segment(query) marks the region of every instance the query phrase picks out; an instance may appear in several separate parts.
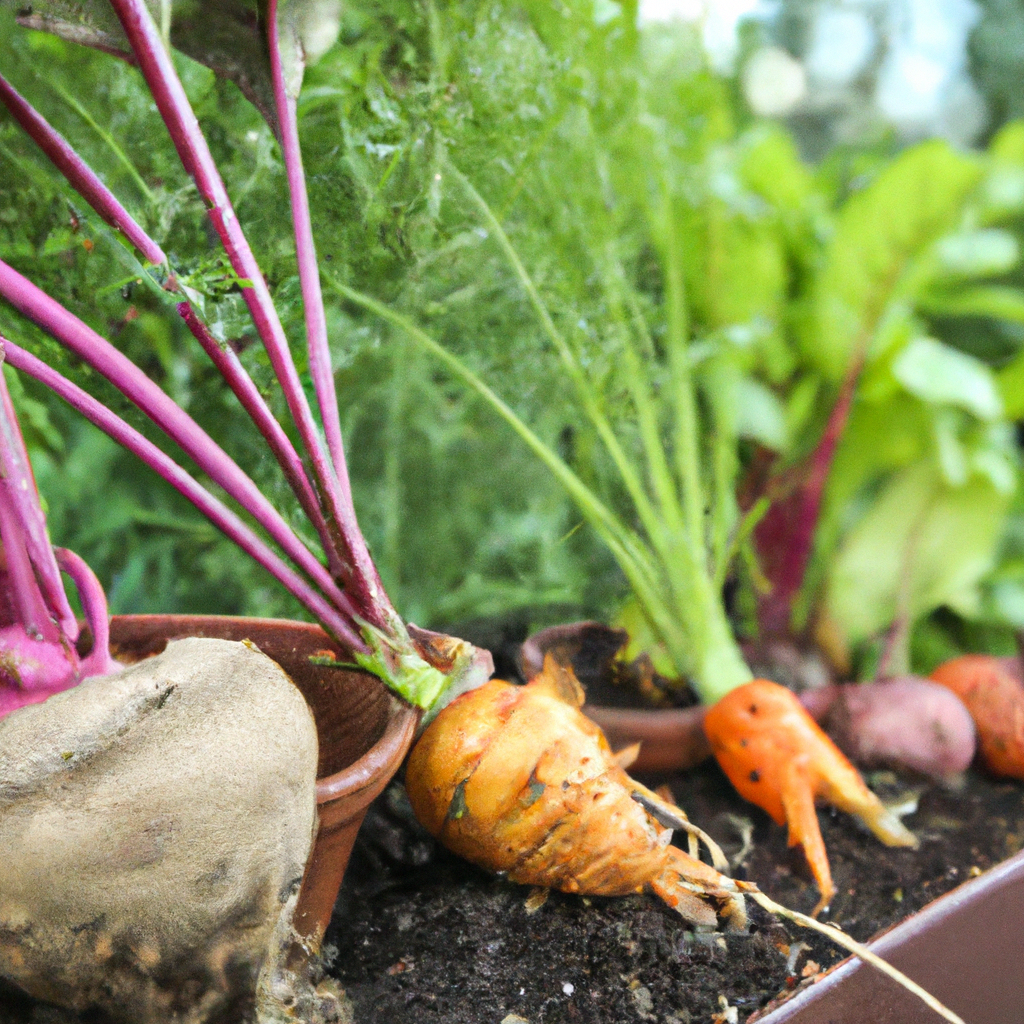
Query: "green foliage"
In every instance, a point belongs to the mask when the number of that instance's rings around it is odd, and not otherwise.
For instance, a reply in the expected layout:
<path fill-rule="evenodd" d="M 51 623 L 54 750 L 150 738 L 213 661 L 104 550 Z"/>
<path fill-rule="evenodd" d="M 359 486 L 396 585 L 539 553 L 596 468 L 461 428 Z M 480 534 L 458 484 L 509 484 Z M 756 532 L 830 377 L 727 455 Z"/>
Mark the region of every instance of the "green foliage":
<path fill-rule="evenodd" d="M 839 381 L 854 358 L 865 353 L 872 359 L 880 357 L 899 339 L 908 308 L 903 296 L 912 296 L 923 273 L 922 258 L 927 258 L 929 245 L 957 225 L 962 204 L 982 173 L 977 161 L 952 151 L 944 142 L 935 141 L 909 149 L 881 172 L 871 185 L 854 194 L 842 207 L 824 256 L 824 266 L 814 293 L 814 309 L 803 338 L 805 353 L 829 380 Z"/>
<path fill-rule="evenodd" d="M 815 338 L 828 338 L 842 353 L 864 352 L 866 363 L 859 398 L 831 473 L 806 600 L 825 579 L 824 606 L 849 642 L 857 642 L 884 628 L 897 612 L 915 621 L 942 605 L 976 617 L 983 610 L 979 585 L 995 564 L 1011 498 L 1018 484 L 1018 457 L 1007 419 L 1017 414 L 1013 380 L 1016 361 L 998 369 L 1004 351 L 976 343 L 985 327 L 1007 330 L 1019 322 L 1024 295 L 1019 286 L 1019 199 L 1007 183 L 1023 167 L 1019 125 L 1011 125 L 992 142 L 989 152 L 967 158 L 934 141 L 908 150 L 841 208 L 818 300 Z M 835 374 L 843 364 L 823 343 L 814 354 L 824 373 Z M 945 553 L 936 539 L 946 537 Z"/>
<path fill-rule="evenodd" d="M 669 594 L 646 622 L 684 670 L 701 673 L 690 616 L 707 621 L 727 573 L 738 574 L 746 607 L 759 586 L 748 539 L 755 514 L 740 506 L 738 487 L 765 461 L 777 475 L 798 465 L 816 443 L 845 373 L 863 356 L 863 381 L 831 474 L 798 622 L 825 607 L 850 643 L 868 640 L 902 611 L 919 620 L 943 605 L 991 623 L 1024 620 L 1024 578 L 1001 528 L 1017 521 L 1017 457 L 1007 422 L 1024 414 L 1024 286 L 1019 256 L 1024 197 L 1024 125 L 1008 125 L 984 153 L 964 154 L 930 141 L 891 159 L 856 152 L 811 169 L 779 126 L 738 127 L 728 85 L 709 73 L 694 35 L 683 28 L 637 31 L 632 5 L 604 2 L 353 0 L 341 12 L 340 41 L 307 71 L 298 111 L 344 428 L 359 516 L 390 593 L 405 617 L 429 625 L 549 603 L 610 615 L 631 587 Z M 174 314 L 167 292 L 75 197 L 9 122 L 0 119 L 0 254 L 137 360 L 246 466 L 300 530 L 302 520 L 253 432 Z M 295 608 L 180 501 L 122 454 L 28 386 L 18 395 L 56 537 L 96 565 L 118 610 L 203 610 L 295 614 Z M 233 344 L 261 387 L 271 377 L 233 280 L 211 239 L 203 209 L 134 71 L 111 58 L 16 28 L 0 8 L 4 72 L 53 121 L 170 254 L 173 270 L 222 342 Z M 304 370 L 303 331 L 283 172 L 272 132 L 234 88 L 183 57 L 178 64 Z M 49 358 L 141 427 L 141 418 L 32 328 L 0 313 L 3 331 Z M 500 421 L 472 379 L 488 385 L 510 414 Z M 410 322 L 453 359 L 409 337 Z M 697 601 L 684 580 L 711 581 Z M 572 476 L 577 505 L 561 489 Z"/>
<path fill-rule="evenodd" d="M 994 551 L 1001 537 L 1009 496 L 979 474 L 952 487 L 933 463 L 918 461 L 890 477 L 873 504 L 846 537 L 841 551 L 831 570 L 826 600 L 832 616 L 852 642 L 867 639 L 902 615 L 913 621 L 943 604 L 970 616 L 979 612 L 978 580 L 991 568 Z"/>

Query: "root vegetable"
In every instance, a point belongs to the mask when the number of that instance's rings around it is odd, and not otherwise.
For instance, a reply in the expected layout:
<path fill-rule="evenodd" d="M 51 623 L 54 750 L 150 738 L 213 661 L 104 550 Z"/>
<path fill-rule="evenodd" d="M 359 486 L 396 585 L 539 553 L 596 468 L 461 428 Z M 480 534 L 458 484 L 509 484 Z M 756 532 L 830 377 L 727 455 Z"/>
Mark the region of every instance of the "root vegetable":
<path fill-rule="evenodd" d="M 974 723 L 964 703 L 946 688 L 922 678 L 905 676 L 877 683 L 844 685 L 838 688 L 838 695 L 828 712 L 824 725 L 828 733 L 844 753 L 857 763 L 868 766 L 883 764 L 907 768 L 941 781 L 951 781 L 964 772 L 973 760 L 976 745 Z"/>
<path fill-rule="evenodd" d="M 406 782 L 412 807 L 426 828 L 460 856 L 520 883 L 591 895 L 616 896 L 649 889 L 696 926 L 715 928 L 719 915 L 733 928 L 745 923 L 743 903 L 731 879 L 669 844 L 671 832 L 661 826 L 636 799 L 641 796 L 649 805 L 664 806 L 664 801 L 627 776 L 598 727 L 579 712 L 585 695 L 571 671 L 547 657 L 542 673 L 522 688 L 496 679 L 457 699 L 439 714 L 410 754 Z M 671 813 L 685 818 L 677 808 L 665 807 Z"/>
<path fill-rule="evenodd" d="M 858 817 L 884 844 L 899 846 L 917 846 L 917 840 L 866 786 L 857 771 L 816 724 L 791 691 L 767 680 L 756 680 L 732 691 L 708 711 L 704 727 L 720 765 L 741 795 L 770 814 L 777 823 L 789 825 L 789 845 L 801 845 L 821 895 L 815 915 L 827 905 L 835 891 L 815 809 L 816 798 Z"/>
<path fill-rule="evenodd" d="M 985 655 L 965 655 L 946 662 L 932 673 L 931 679 L 955 693 L 966 706 L 977 728 L 979 753 L 984 764 L 995 775 L 1024 779 L 1024 686 L 1001 664 L 1000 659 Z"/>

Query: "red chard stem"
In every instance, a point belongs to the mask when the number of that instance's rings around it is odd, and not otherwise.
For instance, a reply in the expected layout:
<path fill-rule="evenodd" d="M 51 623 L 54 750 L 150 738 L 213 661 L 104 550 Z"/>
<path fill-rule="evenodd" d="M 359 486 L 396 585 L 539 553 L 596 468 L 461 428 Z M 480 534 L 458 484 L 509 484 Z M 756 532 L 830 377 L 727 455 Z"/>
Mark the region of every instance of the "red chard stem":
<path fill-rule="evenodd" d="M 66 141 L 4 78 L 0 75 L 0 100 L 19 124 L 75 189 L 106 223 L 122 233 L 149 263 L 159 265 L 166 263 L 166 256 L 160 247 L 129 214 L 94 172 L 78 155 Z"/>
<path fill-rule="evenodd" d="M 773 588 L 759 603 L 758 618 L 763 638 L 788 634 L 791 624 L 793 603 L 802 586 L 812 550 L 826 482 L 839 442 L 846 427 L 863 364 L 863 356 L 858 356 L 848 370 L 819 442 L 804 466 L 800 481 L 791 492 L 773 503 L 755 529 L 754 538 L 764 573 Z"/>

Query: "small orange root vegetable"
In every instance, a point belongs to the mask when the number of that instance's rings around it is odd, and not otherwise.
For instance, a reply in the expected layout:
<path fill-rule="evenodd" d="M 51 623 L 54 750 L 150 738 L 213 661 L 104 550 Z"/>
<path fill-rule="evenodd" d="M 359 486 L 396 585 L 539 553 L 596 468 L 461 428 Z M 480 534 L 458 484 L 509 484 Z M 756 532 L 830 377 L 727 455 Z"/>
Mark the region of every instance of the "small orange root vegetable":
<path fill-rule="evenodd" d="M 474 863 L 523 884 L 582 894 L 616 896 L 649 889 L 696 926 L 714 929 L 720 915 L 731 928 L 745 926 L 744 902 L 731 879 L 669 844 L 671 836 L 638 800 L 670 817 L 686 819 L 682 812 L 629 778 L 598 727 L 579 712 L 584 694 L 573 673 L 547 656 L 543 671 L 524 687 L 494 680 L 458 698 L 440 713 L 418 741 L 409 758 L 405 782 L 413 809 L 421 823 L 451 850 Z"/>
<path fill-rule="evenodd" d="M 946 662 L 935 670 L 929 678 L 953 691 L 964 703 L 974 721 L 977 730 L 979 751 L 983 763 L 994 775 L 1024 779 L 1024 686 L 1005 669 L 997 658 L 985 655 L 965 655 Z"/>
<path fill-rule="evenodd" d="M 817 798 L 859 818 L 885 845 L 917 847 L 917 840 L 866 786 L 858 772 L 817 725 L 790 690 L 767 680 L 757 680 L 734 689 L 707 711 L 704 726 L 718 762 L 741 796 L 765 810 L 780 825 L 789 823 L 789 846 L 801 845 L 822 897 L 812 914 L 816 915 L 829 903 L 835 891 L 815 808 Z"/>

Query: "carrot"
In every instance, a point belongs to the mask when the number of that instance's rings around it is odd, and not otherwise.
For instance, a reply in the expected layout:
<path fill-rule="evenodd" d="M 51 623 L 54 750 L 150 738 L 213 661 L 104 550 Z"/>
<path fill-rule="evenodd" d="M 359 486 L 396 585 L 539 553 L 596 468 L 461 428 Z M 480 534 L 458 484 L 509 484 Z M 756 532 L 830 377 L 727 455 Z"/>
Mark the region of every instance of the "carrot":
<path fill-rule="evenodd" d="M 989 771 L 999 776 L 1024 779 L 1024 689 L 1015 677 L 1005 669 L 997 658 L 985 655 L 965 655 L 946 662 L 935 670 L 929 678 L 954 692 L 964 703 L 975 723 L 981 760 Z"/>
<path fill-rule="evenodd" d="M 714 929 L 720 915 L 729 927 L 744 927 L 744 903 L 731 879 L 669 844 L 671 832 L 660 825 L 638 800 L 672 818 L 685 819 L 684 813 L 630 779 L 599 728 L 579 711 L 585 694 L 570 668 L 559 666 L 549 654 L 542 672 L 523 687 L 496 679 L 456 699 L 437 716 L 418 741 L 408 761 L 406 784 L 413 809 L 423 825 L 451 850 L 474 863 L 520 883 L 588 895 L 617 896 L 649 889 L 693 924 Z"/>
<path fill-rule="evenodd" d="M 859 818 L 886 845 L 917 847 L 916 839 L 864 784 L 862 777 L 814 721 L 791 691 L 770 681 L 755 680 L 730 692 L 709 710 L 703 723 L 717 760 L 741 796 L 766 811 L 779 824 L 789 825 L 789 846 L 801 845 L 821 895 L 813 914 L 817 915 L 836 893 L 815 809 L 817 797 Z"/>

